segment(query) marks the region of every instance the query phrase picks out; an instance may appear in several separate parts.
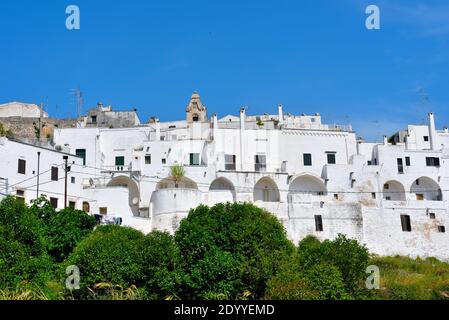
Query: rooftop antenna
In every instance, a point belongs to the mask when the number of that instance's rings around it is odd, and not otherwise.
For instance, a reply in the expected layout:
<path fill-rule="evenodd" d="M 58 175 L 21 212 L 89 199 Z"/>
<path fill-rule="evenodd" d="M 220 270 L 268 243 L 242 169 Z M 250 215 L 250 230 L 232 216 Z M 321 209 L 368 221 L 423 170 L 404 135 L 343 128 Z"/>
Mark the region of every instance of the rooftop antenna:
<path fill-rule="evenodd" d="M 73 100 L 72 103 L 74 103 L 76 108 L 76 111 L 77 119 L 81 118 L 83 106 L 84 100 L 83 94 L 79 86 L 75 89 L 71 89 L 70 92 L 72 96 Z"/>

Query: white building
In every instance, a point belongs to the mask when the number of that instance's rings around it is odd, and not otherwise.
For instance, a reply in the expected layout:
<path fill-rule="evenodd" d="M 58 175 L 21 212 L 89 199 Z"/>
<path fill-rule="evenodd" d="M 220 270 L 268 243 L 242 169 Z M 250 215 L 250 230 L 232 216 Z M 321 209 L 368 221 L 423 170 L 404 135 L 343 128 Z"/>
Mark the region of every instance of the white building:
<path fill-rule="evenodd" d="M 436 131 L 433 113 L 429 115 L 429 125 L 410 125 L 407 131 L 396 134 L 390 141 L 386 138 L 382 143 L 365 143 L 357 139 L 351 127 L 322 124 L 320 114 L 295 116 L 284 114 L 282 105 L 274 115 L 249 116 L 243 108 L 238 116 L 229 115 L 220 119 L 214 114 L 209 118 L 198 94 L 194 93 L 187 107 L 186 120 L 162 123 L 155 119 L 140 127 L 115 129 L 101 128 L 59 129 L 55 131 L 55 141 L 65 152 L 82 158 L 81 163 L 74 165 L 81 174 L 77 204 L 84 202 L 90 213 L 122 218 L 123 223 L 146 232 L 156 229 L 175 231 L 190 209 L 202 204 L 212 205 L 221 202 L 251 202 L 272 212 L 285 226 L 289 236 L 296 243 L 308 235 L 314 235 L 320 239 L 331 239 L 342 233 L 365 243 L 372 252 L 382 255 L 432 256 L 449 261 L 449 237 L 445 230 L 449 223 L 449 131 Z M 185 166 L 186 175 L 178 185 L 170 178 L 170 166 L 177 164 Z"/>
<path fill-rule="evenodd" d="M 48 114 L 44 111 L 38 106 L 34 104 L 23 103 L 19 102 L 11 102 L 4 104 L 0 104 L 0 118 L 20 117 L 23 118 L 38 118 L 42 117 L 44 118 L 48 118 Z"/>

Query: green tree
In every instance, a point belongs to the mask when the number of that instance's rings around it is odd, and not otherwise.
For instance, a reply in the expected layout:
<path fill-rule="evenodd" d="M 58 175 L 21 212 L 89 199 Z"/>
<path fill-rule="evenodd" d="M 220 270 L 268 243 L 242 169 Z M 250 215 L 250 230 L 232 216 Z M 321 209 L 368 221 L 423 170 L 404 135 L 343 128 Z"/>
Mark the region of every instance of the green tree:
<path fill-rule="evenodd" d="M 101 283 L 109 283 L 115 286 L 120 286 L 124 288 L 129 288 L 135 284 L 138 288 L 143 286 L 143 277 L 141 264 L 142 246 L 141 246 L 144 235 L 135 229 L 122 227 L 113 225 L 114 226 L 99 226 L 78 244 L 74 251 L 63 265 L 65 266 L 74 265 L 79 267 L 81 276 L 80 283 L 81 290 L 80 293 L 82 297 L 87 297 L 90 289 Z M 65 272 L 62 277 L 65 278 Z"/>
<path fill-rule="evenodd" d="M 173 237 L 168 233 L 157 231 L 153 231 L 142 239 L 141 244 L 141 258 L 140 262 L 142 269 L 144 287 L 150 299 L 164 299 L 170 296 L 177 296 L 177 292 L 181 281 L 181 276 L 178 268 L 179 264 L 179 252 Z"/>
<path fill-rule="evenodd" d="M 79 242 L 93 230 L 96 224 L 95 218 L 82 211 L 78 211 L 69 208 L 67 209 L 55 212 L 50 217 L 46 229 L 46 234 L 45 232 L 47 249 L 48 253 L 54 258 L 56 262 L 62 262 L 67 259 Z"/>
<path fill-rule="evenodd" d="M 339 235 L 334 241 L 327 240 L 321 243 L 314 237 L 308 237 L 300 242 L 298 251 L 299 257 L 299 263 L 302 270 L 308 270 L 319 264 L 326 264 L 335 266 L 340 270 L 346 290 L 351 294 L 356 295 L 360 288 L 360 284 L 366 279 L 366 270 L 369 264 L 369 253 L 367 248 L 363 245 L 359 244 L 356 240 L 350 239 L 343 235 Z"/>
<path fill-rule="evenodd" d="M 276 217 L 264 210 L 249 204 L 229 204 L 219 204 L 213 207 L 201 206 L 191 211 L 187 219 L 183 220 L 175 236 L 175 241 L 179 247 L 184 275 L 184 285 L 181 295 L 185 298 L 199 298 L 225 296 L 231 299 L 240 295 L 245 291 L 251 292 L 255 298 L 263 296 L 266 287 L 266 283 L 278 270 L 283 260 L 290 256 L 294 251 L 294 245 L 287 239 L 285 230 Z"/>
<path fill-rule="evenodd" d="M 41 221 L 28 209 L 26 205 L 17 200 L 13 197 L 8 197 L 0 203 L 0 288 L 11 288 L 15 289 L 16 286 L 29 284 L 44 285 L 51 276 L 52 272 L 52 263 L 50 258 L 45 251 L 45 246 L 44 227 Z"/>

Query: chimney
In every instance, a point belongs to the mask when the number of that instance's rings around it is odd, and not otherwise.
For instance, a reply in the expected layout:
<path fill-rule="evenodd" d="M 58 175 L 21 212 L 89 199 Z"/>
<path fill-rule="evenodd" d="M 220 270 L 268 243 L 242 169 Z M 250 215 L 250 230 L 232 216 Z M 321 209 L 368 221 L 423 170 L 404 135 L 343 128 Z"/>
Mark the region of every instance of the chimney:
<path fill-rule="evenodd" d="M 430 140 L 431 150 L 437 150 L 438 146 L 438 138 L 436 130 L 435 122 L 435 118 L 433 113 L 429 113 L 429 132 Z"/>
<path fill-rule="evenodd" d="M 156 120 L 155 127 L 156 125 L 156 134 L 155 141 L 159 141 L 161 140 L 161 136 L 160 121 L 158 119 L 154 119 Z"/>
<path fill-rule="evenodd" d="M 282 126 L 283 126 L 284 122 L 284 119 L 283 106 L 284 105 L 280 104 L 278 106 L 278 117 L 279 125 Z"/>

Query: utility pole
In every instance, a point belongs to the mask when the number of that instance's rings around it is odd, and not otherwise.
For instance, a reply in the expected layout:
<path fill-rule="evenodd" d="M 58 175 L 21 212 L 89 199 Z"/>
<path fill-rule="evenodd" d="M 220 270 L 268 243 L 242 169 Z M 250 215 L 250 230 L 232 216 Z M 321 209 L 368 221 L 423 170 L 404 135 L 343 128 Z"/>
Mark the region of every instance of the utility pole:
<path fill-rule="evenodd" d="M 68 156 L 63 156 L 64 162 L 65 180 L 65 184 L 64 201 L 64 207 L 66 210 L 67 206 L 67 181 L 69 168 L 68 167 Z"/>
<path fill-rule="evenodd" d="M 37 198 L 35 199 L 39 199 L 39 194 L 40 178 L 40 158 L 41 152 L 37 152 L 38 157 L 38 161 L 37 176 Z"/>

